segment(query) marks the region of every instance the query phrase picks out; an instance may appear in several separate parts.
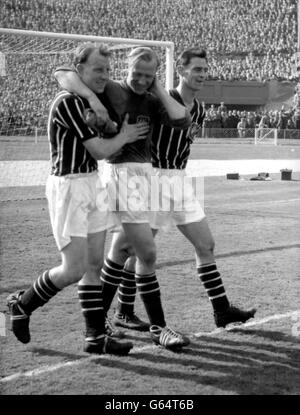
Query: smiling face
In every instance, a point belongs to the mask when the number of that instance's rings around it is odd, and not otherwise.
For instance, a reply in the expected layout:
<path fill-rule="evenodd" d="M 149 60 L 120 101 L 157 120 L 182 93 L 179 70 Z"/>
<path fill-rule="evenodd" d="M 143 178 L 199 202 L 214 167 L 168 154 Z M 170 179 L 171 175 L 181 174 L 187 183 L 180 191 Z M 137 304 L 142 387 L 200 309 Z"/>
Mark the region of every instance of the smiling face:
<path fill-rule="evenodd" d="M 127 80 L 128 86 L 137 94 L 141 95 L 145 93 L 151 86 L 154 80 L 157 70 L 157 63 L 154 59 L 150 61 L 142 60 L 144 59 L 139 59 L 129 65 Z"/>
<path fill-rule="evenodd" d="M 187 87 L 193 90 L 197 91 L 201 89 L 205 80 L 207 79 L 208 73 L 208 68 L 207 59 L 198 57 L 193 57 L 188 64 L 180 67 L 178 71 L 182 81 Z"/>
<path fill-rule="evenodd" d="M 93 92 L 98 93 L 102 93 L 109 79 L 109 70 L 110 70 L 108 57 L 100 54 L 98 50 L 94 50 L 89 56 L 86 62 L 78 64 L 77 67 L 78 73 L 82 80 Z"/>

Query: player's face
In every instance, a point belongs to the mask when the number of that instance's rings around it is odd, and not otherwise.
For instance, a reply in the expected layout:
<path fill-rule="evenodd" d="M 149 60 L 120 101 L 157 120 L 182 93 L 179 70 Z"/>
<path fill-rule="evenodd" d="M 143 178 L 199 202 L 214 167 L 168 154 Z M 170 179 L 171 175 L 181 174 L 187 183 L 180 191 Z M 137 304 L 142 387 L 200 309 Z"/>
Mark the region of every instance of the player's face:
<path fill-rule="evenodd" d="M 109 58 L 102 55 L 101 56 L 97 50 L 91 53 L 88 59 L 85 63 L 79 65 L 78 71 L 83 81 L 93 92 L 97 93 L 101 93 L 103 92 L 109 78 Z"/>
<path fill-rule="evenodd" d="M 197 57 L 193 57 L 188 65 L 183 67 L 182 75 L 184 83 L 190 88 L 197 91 L 201 89 L 205 80 L 207 79 L 208 73 L 208 65 L 206 59 Z"/>
<path fill-rule="evenodd" d="M 151 86 L 154 80 L 156 74 L 157 68 L 157 64 L 155 60 L 148 62 L 141 60 L 129 66 L 127 81 L 128 86 L 132 89 L 135 93 L 140 95 L 146 92 Z"/>

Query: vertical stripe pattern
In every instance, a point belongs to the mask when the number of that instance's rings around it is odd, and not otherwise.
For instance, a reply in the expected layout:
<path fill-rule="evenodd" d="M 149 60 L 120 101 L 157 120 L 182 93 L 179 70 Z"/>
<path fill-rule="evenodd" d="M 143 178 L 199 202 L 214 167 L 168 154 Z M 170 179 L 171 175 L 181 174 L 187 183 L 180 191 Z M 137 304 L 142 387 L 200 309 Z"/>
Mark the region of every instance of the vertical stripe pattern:
<path fill-rule="evenodd" d="M 203 108 L 197 99 L 194 99 L 194 104 L 190 112 L 192 120 L 192 124 L 188 129 L 182 130 L 165 125 L 159 125 L 154 127 L 152 139 L 152 163 L 154 167 L 168 169 L 185 169 L 187 164 L 188 159 L 190 152 L 190 147 L 194 138 L 201 128 L 205 114 Z M 176 89 L 170 91 L 170 95 L 179 102 L 184 105 L 180 95 Z"/>
<path fill-rule="evenodd" d="M 52 174 L 59 176 L 68 174 L 87 173 L 97 170 L 98 166 L 97 161 L 89 153 L 83 144 L 87 140 L 93 138 L 98 137 L 98 133 L 86 125 L 84 118 L 84 110 L 89 108 L 88 102 L 84 99 L 78 96 L 62 90 L 54 99 L 51 105 L 48 121 L 48 138 L 50 147 Z"/>

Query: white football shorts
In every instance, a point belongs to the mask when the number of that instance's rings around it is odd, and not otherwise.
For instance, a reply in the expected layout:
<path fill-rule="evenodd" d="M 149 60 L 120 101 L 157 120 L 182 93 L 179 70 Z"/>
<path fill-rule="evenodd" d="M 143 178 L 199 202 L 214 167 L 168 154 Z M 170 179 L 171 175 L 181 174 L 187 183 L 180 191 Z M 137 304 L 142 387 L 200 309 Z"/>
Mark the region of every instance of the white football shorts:
<path fill-rule="evenodd" d="M 151 176 L 153 176 L 153 169 L 151 163 L 138 163 L 130 162 L 128 163 L 120 163 L 116 164 L 104 163 L 102 168 L 101 177 L 106 185 L 109 197 L 110 210 L 114 213 L 120 224 L 123 223 L 150 223 L 150 190 Z"/>
<path fill-rule="evenodd" d="M 105 186 L 102 184 L 97 171 L 96 172 L 81 174 L 74 174 L 63 176 L 50 175 L 47 180 L 46 187 L 46 195 L 48 202 L 50 217 L 53 233 L 57 246 L 60 251 L 71 242 L 71 237 L 82 237 L 86 238 L 88 234 L 100 232 L 115 226 L 115 221 L 114 217 L 109 211 L 107 192 Z"/>
<path fill-rule="evenodd" d="M 155 208 L 152 200 L 151 226 L 153 229 L 168 228 L 172 226 L 183 225 L 190 223 L 201 221 L 205 216 L 203 208 L 204 192 L 203 183 L 203 178 L 199 177 L 188 177 L 185 170 L 173 169 L 168 169 L 152 168 L 156 177 L 156 183 L 157 189 L 155 193 L 160 195 L 156 201 L 157 205 Z"/>

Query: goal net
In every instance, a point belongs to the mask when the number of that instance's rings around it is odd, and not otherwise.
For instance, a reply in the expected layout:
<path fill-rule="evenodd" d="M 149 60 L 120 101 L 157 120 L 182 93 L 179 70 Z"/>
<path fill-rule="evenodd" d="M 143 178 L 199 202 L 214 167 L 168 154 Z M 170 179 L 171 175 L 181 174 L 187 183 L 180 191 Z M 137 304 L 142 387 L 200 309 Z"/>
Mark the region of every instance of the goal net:
<path fill-rule="evenodd" d="M 49 104 L 59 89 L 58 85 L 53 75 L 55 68 L 62 65 L 71 65 L 74 51 L 79 44 L 88 41 L 97 44 L 105 44 L 112 51 L 111 64 L 111 78 L 117 80 L 125 79 L 127 63 L 126 58 L 131 48 L 142 45 L 152 47 L 160 57 L 161 63 L 158 73 L 158 77 L 168 90 L 173 87 L 173 64 L 174 44 L 170 42 L 116 38 L 31 31 L 0 28 L 0 85 L 2 92 L 2 98 L 0 104 L 0 136 L 19 137 L 24 137 L 24 140 L 32 137 L 36 138 L 46 134 L 47 116 Z"/>
<path fill-rule="evenodd" d="M 278 143 L 278 130 L 274 128 L 257 128 L 256 130 L 255 128 L 255 133 L 254 144 L 257 145 L 265 144 L 270 145 L 277 145 Z"/>

